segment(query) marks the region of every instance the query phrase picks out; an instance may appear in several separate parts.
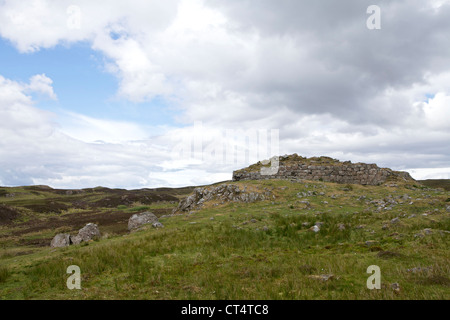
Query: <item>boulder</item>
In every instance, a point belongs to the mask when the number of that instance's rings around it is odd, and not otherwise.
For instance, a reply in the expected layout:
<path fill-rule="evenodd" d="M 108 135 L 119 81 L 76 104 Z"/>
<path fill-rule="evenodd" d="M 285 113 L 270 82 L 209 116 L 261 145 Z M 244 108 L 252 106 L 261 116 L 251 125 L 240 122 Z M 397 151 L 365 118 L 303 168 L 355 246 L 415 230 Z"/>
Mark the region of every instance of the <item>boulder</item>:
<path fill-rule="evenodd" d="M 128 230 L 132 231 L 137 229 L 146 224 L 152 224 L 158 222 L 157 218 L 153 213 L 149 212 L 142 212 L 144 213 L 135 214 L 131 216 L 128 222 Z"/>
<path fill-rule="evenodd" d="M 61 233 L 62 234 L 57 234 L 52 240 L 50 246 L 53 247 L 63 247 L 68 246 L 71 244 L 70 235 Z"/>
<path fill-rule="evenodd" d="M 88 223 L 86 226 L 79 230 L 78 234 L 75 236 L 71 236 L 70 239 L 73 245 L 74 244 L 78 244 L 84 241 L 85 242 L 98 238 L 102 235 L 101 234 L 99 230 L 97 225 L 93 223 Z"/>

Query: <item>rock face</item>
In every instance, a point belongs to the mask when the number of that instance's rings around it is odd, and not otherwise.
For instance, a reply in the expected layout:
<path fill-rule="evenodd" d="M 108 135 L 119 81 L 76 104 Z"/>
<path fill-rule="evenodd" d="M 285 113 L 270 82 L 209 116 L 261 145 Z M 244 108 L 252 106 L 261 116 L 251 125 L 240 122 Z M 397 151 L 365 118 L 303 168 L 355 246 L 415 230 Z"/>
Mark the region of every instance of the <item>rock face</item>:
<path fill-rule="evenodd" d="M 128 230 L 132 231 L 137 229 L 146 224 L 151 224 L 155 227 L 162 227 L 162 225 L 154 214 L 150 212 L 142 212 L 144 213 L 135 214 L 131 217 L 130 218 L 128 222 Z"/>
<path fill-rule="evenodd" d="M 60 233 L 62 234 L 57 234 L 52 240 L 50 246 L 55 248 L 58 247 L 65 247 L 70 245 L 71 243 L 69 234 L 64 234 Z"/>
<path fill-rule="evenodd" d="M 97 225 L 92 223 L 88 223 L 86 226 L 79 230 L 78 234 L 75 236 L 71 236 L 70 239 L 73 245 L 74 244 L 78 244 L 84 241 L 87 241 L 95 239 L 100 237 L 101 235 Z"/>
<path fill-rule="evenodd" d="M 227 184 L 224 184 L 214 187 L 196 188 L 190 196 L 181 201 L 178 206 L 173 212 L 188 212 L 197 209 L 202 206 L 205 201 L 213 200 L 243 202 L 247 203 L 264 200 L 268 200 L 273 194 L 267 189 L 262 192 L 252 191 L 247 191 L 245 186 L 242 190 L 239 185 Z"/>
<path fill-rule="evenodd" d="M 233 172 L 233 181 L 246 180 L 287 179 L 293 179 L 316 180 L 331 182 L 355 184 L 368 185 L 376 185 L 384 183 L 389 179 L 398 179 L 415 181 L 407 172 L 394 171 L 387 168 L 379 168 L 376 164 L 352 163 L 349 161 L 342 162 L 328 157 L 321 157 L 305 158 L 295 154 L 278 157 L 278 161 L 271 161 L 278 164 L 277 170 L 267 170 L 270 166 L 264 166 L 265 162 L 259 162 L 246 168 L 239 170 Z"/>

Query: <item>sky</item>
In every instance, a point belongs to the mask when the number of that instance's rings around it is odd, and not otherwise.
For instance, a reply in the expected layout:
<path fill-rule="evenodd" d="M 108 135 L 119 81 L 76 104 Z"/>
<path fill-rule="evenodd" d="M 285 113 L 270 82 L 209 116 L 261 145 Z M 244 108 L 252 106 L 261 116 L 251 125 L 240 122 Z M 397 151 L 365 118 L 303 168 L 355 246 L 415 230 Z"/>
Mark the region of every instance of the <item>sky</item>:
<path fill-rule="evenodd" d="M 41 184 L 57 188 L 83 188 L 99 186 L 127 189 L 200 185 L 231 179 L 232 171 L 273 156 L 296 153 L 303 156 L 327 156 L 344 161 L 375 163 L 382 167 L 408 171 L 415 179 L 450 179 L 450 0 L 326 0 L 310 1 L 288 0 L 165 0 L 92 1 L 82 0 L 36 0 L 22 1 L 0 0 L 0 186 L 16 186 Z M 373 5 L 379 8 L 377 12 L 367 9 Z"/>

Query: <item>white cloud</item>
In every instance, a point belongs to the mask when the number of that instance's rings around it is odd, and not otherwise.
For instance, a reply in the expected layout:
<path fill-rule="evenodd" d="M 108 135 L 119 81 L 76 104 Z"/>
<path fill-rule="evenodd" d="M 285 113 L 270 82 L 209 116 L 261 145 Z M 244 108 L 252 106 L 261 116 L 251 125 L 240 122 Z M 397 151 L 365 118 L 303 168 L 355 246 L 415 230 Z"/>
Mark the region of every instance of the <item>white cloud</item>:
<path fill-rule="evenodd" d="M 428 100 L 428 102 L 423 103 L 423 108 L 428 126 L 438 130 L 449 131 L 450 125 L 450 96 L 442 92 L 438 92 L 434 97 Z"/>
<path fill-rule="evenodd" d="M 181 110 L 176 119 L 188 126 L 181 128 L 153 128 L 128 122 L 88 117 L 74 112 L 58 116 L 59 127 L 54 124 L 55 116 L 33 107 L 32 92 L 56 99 L 51 79 L 43 74 L 33 76 L 26 85 L 0 77 L 0 100 L 2 163 L 10 169 L 17 162 L 24 168 L 21 172 L 35 181 L 61 186 L 88 185 L 108 183 L 116 185 L 198 183 L 228 175 L 234 169 L 249 163 L 219 164 L 200 161 L 198 157 L 175 159 L 171 151 L 184 139 L 195 137 L 194 121 L 202 121 L 206 147 L 224 143 L 220 133 L 227 129 L 280 130 L 280 152 L 307 155 L 329 155 L 345 160 L 373 162 L 398 168 L 414 168 L 443 167 L 450 162 L 449 92 L 450 72 L 448 64 L 450 11 L 448 1 L 438 0 L 425 3 L 419 0 L 393 2 L 380 0 L 383 8 L 383 28 L 376 33 L 368 31 L 365 25 L 367 1 L 340 3 L 333 1 L 308 2 L 240 1 L 146 1 L 142 0 L 118 1 L 4 1 L 0 5 L 0 36 L 9 40 L 23 53 L 84 40 L 105 56 L 105 68 L 119 80 L 118 96 L 139 103 L 159 96 L 174 103 Z M 74 18 L 66 9 L 71 5 L 79 6 L 79 28 L 67 23 Z M 15 167 L 16 176 L 0 177 L 3 183 L 23 179 Z M 104 144 L 88 143 L 102 139 Z"/>
<path fill-rule="evenodd" d="M 86 142 L 96 142 L 101 141 L 109 143 L 118 143 L 136 140 L 143 140 L 148 138 L 149 134 L 148 128 L 144 128 L 143 126 L 130 122 L 104 119 L 98 119 L 79 114 L 72 112 L 64 112 L 58 120 L 60 125 L 60 131 L 76 139 Z"/>
<path fill-rule="evenodd" d="M 436 179 L 450 179 L 450 167 L 445 167 L 447 168 L 428 168 L 408 169 L 404 170 L 408 172 L 409 172 L 412 177 L 417 180 Z"/>
<path fill-rule="evenodd" d="M 57 99 L 56 94 L 54 93 L 52 85 L 53 81 L 44 74 L 37 74 L 39 75 L 35 75 L 30 78 L 30 82 L 27 88 L 32 92 L 36 92 L 47 95 L 50 99 L 55 100 Z"/>

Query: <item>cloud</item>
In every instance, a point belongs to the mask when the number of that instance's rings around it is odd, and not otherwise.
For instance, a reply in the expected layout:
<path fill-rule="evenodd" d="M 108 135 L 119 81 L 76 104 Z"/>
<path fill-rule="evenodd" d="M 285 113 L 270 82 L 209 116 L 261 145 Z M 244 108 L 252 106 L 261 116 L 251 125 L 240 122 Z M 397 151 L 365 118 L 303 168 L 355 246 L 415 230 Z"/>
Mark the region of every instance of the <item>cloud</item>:
<path fill-rule="evenodd" d="M 54 93 L 52 85 L 53 81 L 44 74 L 38 74 L 38 75 L 31 76 L 29 85 L 27 87 L 28 90 L 46 95 L 51 99 L 54 100 L 58 99 L 57 98 L 55 93 Z"/>
<path fill-rule="evenodd" d="M 117 95 L 135 103 L 159 98 L 178 108 L 177 120 L 182 128 L 153 128 L 124 121 L 94 118 L 74 112 L 57 117 L 59 127 L 54 124 L 55 116 L 33 107 L 32 93 L 39 93 L 51 99 L 56 99 L 51 80 L 43 74 L 32 77 L 26 85 L 0 77 L 1 114 L 6 124 L 2 128 L 4 163 L 11 167 L 16 160 L 23 165 L 22 171 L 0 177 L 1 181 L 18 181 L 30 176 L 59 185 L 101 184 L 102 177 L 115 186 L 183 181 L 189 184 L 212 179 L 249 163 L 208 164 L 202 157 L 173 158 L 172 151 L 184 139 L 195 139 L 195 121 L 203 123 L 204 147 L 222 144 L 225 130 L 263 130 L 278 129 L 280 133 L 280 152 L 307 155 L 329 155 L 345 160 L 372 162 L 396 168 L 443 168 L 443 176 L 450 159 L 450 128 L 446 122 L 449 117 L 450 43 L 450 1 L 378 0 L 382 17 L 382 30 L 367 30 L 366 25 L 368 0 L 333 1 L 329 0 L 311 2 L 287 0 L 210 1 L 77 1 L 75 7 L 80 10 L 67 10 L 74 2 L 37 0 L 28 2 L 4 0 L 0 5 L 0 35 L 13 43 L 20 52 L 32 53 L 39 50 L 84 41 L 104 56 L 105 69 L 118 79 Z M 35 153 L 43 157 L 29 168 L 28 158 Z M 202 180 L 202 171 L 211 178 Z M 103 140 L 103 144 L 89 142 Z"/>
<path fill-rule="evenodd" d="M 86 142 L 95 142 L 120 143 L 130 141 L 147 139 L 149 135 L 149 130 L 150 128 L 130 122 L 105 119 L 99 119 L 72 112 L 65 112 L 57 119 L 60 126 L 60 131 L 76 139 Z"/>

